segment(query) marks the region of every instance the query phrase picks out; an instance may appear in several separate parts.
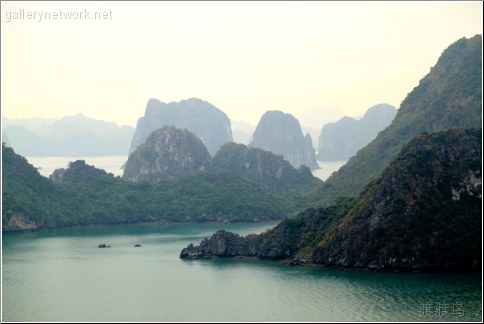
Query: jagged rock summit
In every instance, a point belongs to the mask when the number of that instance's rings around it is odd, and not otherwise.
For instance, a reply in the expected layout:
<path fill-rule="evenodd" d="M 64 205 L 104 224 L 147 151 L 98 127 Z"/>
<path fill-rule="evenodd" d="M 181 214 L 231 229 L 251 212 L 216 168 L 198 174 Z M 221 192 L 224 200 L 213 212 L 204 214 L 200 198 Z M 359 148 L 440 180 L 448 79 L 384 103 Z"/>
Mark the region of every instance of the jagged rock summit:
<path fill-rule="evenodd" d="M 198 136 L 203 142 L 212 156 L 224 143 L 232 141 L 232 133 L 230 120 L 224 112 L 207 102 L 197 98 L 192 98 L 178 102 L 164 103 L 156 99 L 149 99 L 144 116 L 139 119 L 137 125 L 135 133 L 133 137 L 129 153 L 133 153 L 148 137 L 151 133 L 164 126 L 169 125 L 188 130 Z"/>
<path fill-rule="evenodd" d="M 336 122 L 325 124 L 320 132 L 317 158 L 321 161 L 345 161 L 356 154 L 359 150 L 372 141 L 376 137 L 378 133 L 389 125 L 395 117 L 397 110 L 394 106 L 387 104 L 378 104 L 368 109 L 364 116 L 359 120 L 349 117 L 344 117 Z"/>
<path fill-rule="evenodd" d="M 284 160 L 282 156 L 276 155 L 269 151 L 263 150 L 259 148 L 250 148 L 242 144 L 228 143 L 222 146 L 214 157 L 211 166 L 214 171 L 226 171 L 261 185 L 263 189 L 272 193 L 278 193 L 301 192 L 316 188 L 321 182 L 319 179 L 313 176 L 309 168 L 303 165 L 298 169 L 294 168 L 288 161 Z"/>
<path fill-rule="evenodd" d="M 173 126 L 164 126 L 149 136 L 145 143 L 140 146 L 129 157 L 124 171 L 123 178 L 133 181 L 146 181 L 155 182 L 164 179 L 178 179 L 193 175 L 206 169 L 209 165 L 211 161 L 211 156 L 202 142 L 201 139 L 189 131 L 176 128 Z"/>
<path fill-rule="evenodd" d="M 295 168 L 299 168 L 302 164 L 312 169 L 319 168 L 316 157 L 311 138 L 309 134 L 304 137 L 298 120 L 290 114 L 287 114 L 280 111 L 267 111 L 262 117 L 253 135 L 253 139 L 249 146 L 251 147 L 264 149 L 283 156 L 285 160 L 289 161 Z"/>

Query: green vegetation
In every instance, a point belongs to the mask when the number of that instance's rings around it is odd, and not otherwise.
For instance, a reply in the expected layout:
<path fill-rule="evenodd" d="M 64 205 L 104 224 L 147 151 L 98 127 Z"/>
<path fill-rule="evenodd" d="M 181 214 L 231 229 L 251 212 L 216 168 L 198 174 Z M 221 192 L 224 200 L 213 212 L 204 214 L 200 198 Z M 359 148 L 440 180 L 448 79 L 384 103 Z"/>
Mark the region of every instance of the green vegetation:
<path fill-rule="evenodd" d="M 392 124 L 380 133 L 375 140 L 362 149 L 337 172 L 330 177 L 321 187 L 313 193 L 310 199 L 311 206 L 330 206 L 338 196 L 356 196 L 373 179 L 377 178 L 390 163 L 396 158 L 402 147 L 418 134 L 424 132 L 432 133 L 446 130 L 450 128 L 464 128 L 481 127 L 482 120 L 482 35 L 477 35 L 469 39 L 464 38 L 457 41 L 444 51 L 437 63 L 431 70 L 409 94 L 403 102 Z"/>
<path fill-rule="evenodd" d="M 155 131 L 130 155 L 126 164 L 123 176 L 124 179 L 134 181 L 147 181 L 154 182 L 167 179 L 180 179 L 188 176 L 192 176 L 201 170 L 207 168 L 211 161 L 211 157 L 207 149 L 200 138 L 185 129 L 178 129 L 173 126 L 165 126 Z"/>
<path fill-rule="evenodd" d="M 369 183 L 358 198 L 338 198 L 333 206 L 325 208 L 309 208 L 295 217 L 283 221 L 274 228 L 259 235 L 252 235 L 234 240 L 231 233 L 219 232 L 196 248 L 192 245 L 182 250 L 181 257 L 188 257 L 192 254 L 203 257 L 244 255 L 278 260 L 282 259 L 294 264 L 311 263 L 329 266 L 384 270 L 481 270 L 482 256 L 481 232 L 482 226 L 482 129 L 465 130 L 455 129 L 433 134 L 420 134 L 406 146 L 379 178 Z"/>
<path fill-rule="evenodd" d="M 478 269 L 481 263 L 482 193 L 482 129 L 464 130 L 455 129 L 430 135 L 425 133 L 418 136 L 407 145 L 376 182 L 369 185 L 356 201 L 354 208 L 320 238 L 316 245 L 309 246 L 314 262 L 332 265 L 363 267 L 412 269 Z"/>
<path fill-rule="evenodd" d="M 301 195 L 322 185 L 322 181 L 313 176 L 309 168 L 303 165 L 299 169 L 295 169 L 291 164 L 280 155 L 273 154 L 272 152 L 256 148 L 250 148 L 242 144 L 230 143 L 226 143 L 217 153 L 214 157 L 211 164 L 211 168 L 216 171 L 230 172 L 245 179 L 249 180 L 258 184 L 266 191 L 277 194 L 289 194 Z"/>
<path fill-rule="evenodd" d="M 28 223 L 35 228 L 49 228 L 95 224 L 123 224 L 141 222 L 167 222 L 246 221 L 280 219 L 294 213 L 297 208 L 291 200 L 270 194 L 255 184 L 229 173 L 203 173 L 180 180 L 166 180 L 155 183 L 143 182 L 131 182 L 113 176 L 86 164 L 82 161 L 73 162 L 68 169 L 62 172 L 62 176 L 54 182 L 43 177 L 22 157 L 14 153 L 12 149 L 2 145 L 3 188 L 2 197 L 3 203 L 2 208 L 3 230 L 16 230 L 29 228 Z"/>

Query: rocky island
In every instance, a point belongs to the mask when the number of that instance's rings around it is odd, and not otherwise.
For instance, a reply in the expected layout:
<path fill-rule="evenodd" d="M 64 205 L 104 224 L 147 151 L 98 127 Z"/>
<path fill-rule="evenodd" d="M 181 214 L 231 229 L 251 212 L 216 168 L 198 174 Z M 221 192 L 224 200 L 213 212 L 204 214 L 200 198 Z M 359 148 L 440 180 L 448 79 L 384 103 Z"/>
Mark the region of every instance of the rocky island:
<path fill-rule="evenodd" d="M 190 245 L 181 251 L 180 258 L 201 258 L 242 256 L 285 261 L 294 264 L 311 264 L 373 270 L 473 270 L 480 269 L 482 261 L 481 231 L 482 175 L 481 129 L 475 130 L 452 130 L 435 134 L 421 134 L 405 146 L 397 158 L 376 181 L 370 183 L 357 199 L 339 198 L 334 206 L 326 208 L 309 208 L 295 217 L 283 221 L 273 229 L 259 235 L 241 236 L 220 230 L 209 239 L 204 239 L 199 246 Z"/>

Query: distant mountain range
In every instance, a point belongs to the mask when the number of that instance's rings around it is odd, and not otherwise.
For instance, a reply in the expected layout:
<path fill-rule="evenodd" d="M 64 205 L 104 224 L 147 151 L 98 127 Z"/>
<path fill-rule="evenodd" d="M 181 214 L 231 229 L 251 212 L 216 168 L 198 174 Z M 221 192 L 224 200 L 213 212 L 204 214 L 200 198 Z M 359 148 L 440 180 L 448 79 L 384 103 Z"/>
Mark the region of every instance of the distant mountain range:
<path fill-rule="evenodd" d="M 433 68 L 405 98 L 393 122 L 344 166 L 330 177 L 309 199 L 312 206 L 293 218 L 286 219 L 274 228 L 261 234 L 243 237 L 222 230 L 205 239 L 197 247 L 192 244 L 181 250 L 180 258 L 204 259 L 215 257 L 254 257 L 264 259 L 281 260 L 288 264 L 316 265 L 371 270 L 400 271 L 482 271 L 482 35 L 477 35 L 469 39 L 460 39 L 445 50 Z"/>
<path fill-rule="evenodd" d="M 276 194 L 286 194 L 290 193 L 301 194 L 316 188 L 321 185 L 321 181 L 313 176 L 309 168 L 302 166 L 298 169 L 295 168 L 281 156 L 265 150 L 231 142 L 223 145 L 212 159 L 203 143 L 196 135 L 185 129 L 180 129 L 173 126 L 165 126 L 152 133 L 143 144 L 138 147 L 129 157 L 124 170 L 123 179 L 138 182 L 142 181 L 155 182 L 171 179 L 179 180 L 194 176 L 202 172 L 209 173 L 229 173 L 258 184 L 266 191 Z"/>
<path fill-rule="evenodd" d="M 50 180 L 40 176 L 38 171 L 12 149 L 2 145 L 2 231 L 9 231 L 97 224 L 123 224 L 145 222 L 206 222 L 253 221 L 287 218 L 272 230 L 243 238 L 235 234 L 219 231 L 196 246 L 192 244 L 182 250 L 180 257 L 195 258 L 246 256 L 284 261 L 290 264 L 334 266 L 370 270 L 438 271 L 463 270 L 482 271 L 482 35 L 477 35 L 469 39 L 462 38 L 447 48 L 430 71 L 406 97 L 391 124 L 383 130 L 325 182 L 313 179 L 301 159 L 310 153 L 289 152 L 299 164 L 299 170 L 282 158 L 283 153 L 275 149 L 290 145 L 314 153 L 309 136 L 304 137 L 297 119 L 281 112 L 269 112 L 267 120 L 263 117 L 254 134 L 252 142 L 265 141 L 273 146 L 273 153 L 258 148 L 225 142 L 212 158 L 201 148 L 207 144 L 191 131 L 169 127 L 151 133 L 143 141 L 149 149 L 143 152 L 143 144 L 138 148 L 143 154 L 143 161 L 137 165 L 137 173 L 142 174 L 186 165 L 190 174 L 162 179 L 136 179 L 132 181 L 113 176 L 78 161 L 71 163 L 68 169 L 57 171 Z M 196 164 L 201 156 L 210 161 L 209 166 Z"/>
<path fill-rule="evenodd" d="M 378 133 L 389 125 L 397 113 L 396 107 L 386 104 L 378 104 L 368 109 L 362 118 L 358 120 L 350 117 L 344 117 L 336 122 L 324 125 L 319 136 L 319 144 L 317 158 L 321 161 L 346 161 L 374 139 Z"/>
<path fill-rule="evenodd" d="M 7 145 L 13 147 L 16 151 L 25 156 L 93 156 L 126 155 L 129 149 L 129 143 L 134 133 L 134 128 L 130 126 L 119 126 L 112 122 L 107 122 L 90 118 L 78 113 L 77 115 L 64 117 L 58 120 L 34 118 L 34 119 L 19 120 L 4 118 L 2 132 L 4 136 L 8 141 Z"/>
<path fill-rule="evenodd" d="M 312 206 L 293 218 L 287 219 L 274 228 L 259 235 L 240 236 L 219 230 L 209 239 L 204 239 L 199 246 L 190 245 L 181 251 L 180 258 L 240 257 L 245 256 L 284 261 L 289 264 L 313 264 L 370 270 L 481 271 L 482 263 L 482 50 L 482 35 L 477 35 L 469 39 L 463 38 L 448 47 L 431 70 L 406 97 L 392 123 L 318 189 L 309 195 L 308 204 Z"/>
<path fill-rule="evenodd" d="M 254 133 L 256 127 L 246 122 L 242 121 L 231 120 L 231 125 L 233 137 L 233 141 L 236 143 L 247 145 L 251 142 L 253 133 Z"/>

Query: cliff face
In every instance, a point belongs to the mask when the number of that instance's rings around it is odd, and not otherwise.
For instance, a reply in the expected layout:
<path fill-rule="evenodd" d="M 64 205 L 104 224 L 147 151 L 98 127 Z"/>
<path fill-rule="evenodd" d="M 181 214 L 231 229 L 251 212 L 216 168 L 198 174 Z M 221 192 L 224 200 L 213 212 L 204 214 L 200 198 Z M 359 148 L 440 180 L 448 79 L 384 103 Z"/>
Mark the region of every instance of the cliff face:
<path fill-rule="evenodd" d="M 268 111 L 262 117 L 254 133 L 250 147 L 260 148 L 283 156 L 285 160 L 289 161 L 295 168 L 299 168 L 302 164 L 312 169 L 319 168 L 316 159 L 315 153 L 310 135 L 303 136 L 298 120 L 291 115 L 278 111 Z"/>
<path fill-rule="evenodd" d="M 144 116 L 139 119 L 129 152 L 131 154 L 149 137 L 151 133 L 164 126 L 169 125 L 188 130 L 198 136 L 203 142 L 212 156 L 224 143 L 232 141 L 232 134 L 230 121 L 225 113 L 209 103 L 196 98 L 186 99 L 179 102 L 163 103 L 156 99 L 149 99 Z"/>
<path fill-rule="evenodd" d="M 349 117 L 345 117 L 334 123 L 330 123 L 323 126 L 319 137 L 318 160 L 323 161 L 345 161 L 357 153 L 357 151 L 372 141 L 376 137 L 378 133 L 389 125 L 395 116 L 397 112 L 396 108 L 387 104 L 381 104 L 370 107 L 363 117 L 359 120 Z"/>
<path fill-rule="evenodd" d="M 218 232 L 212 238 L 204 240 L 199 247 L 190 246 L 182 251 L 181 257 L 206 258 L 213 256 L 223 257 L 240 255 L 274 259 L 288 259 L 296 263 L 313 263 L 332 266 L 384 270 L 394 269 L 405 270 L 479 270 L 482 262 L 481 230 L 482 224 L 482 150 L 481 129 L 469 131 L 455 130 L 429 135 L 423 134 L 411 141 L 378 180 L 370 184 L 357 199 L 341 199 L 332 207 L 306 210 L 294 219 L 285 220 L 273 229 L 262 234 L 242 238 L 230 233 Z"/>
<path fill-rule="evenodd" d="M 402 103 L 391 125 L 381 131 L 373 141 L 363 148 L 335 173 L 326 180 L 324 186 L 314 194 L 313 206 L 327 206 L 333 203 L 337 197 L 358 195 L 370 181 L 380 176 L 383 171 L 397 156 L 404 145 L 421 132 L 433 132 L 444 131 L 450 128 L 471 128 L 481 127 L 482 123 L 482 35 L 477 35 L 469 39 L 463 38 L 451 45 L 444 51 L 434 67 L 430 71 L 408 95 Z"/>
<path fill-rule="evenodd" d="M 140 146 L 130 155 L 125 167 L 123 178 L 132 181 L 148 181 L 155 182 L 164 179 L 178 179 L 193 175 L 206 169 L 209 165 L 211 161 L 210 155 L 200 139 L 189 131 L 178 129 L 172 126 L 165 126 L 151 134 L 143 145 Z"/>
<path fill-rule="evenodd" d="M 295 169 L 288 161 L 284 160 L 282 156 L 257 148 L 250 148 L 242 144 L 231 143 L 227 143 L 220 149 L 214 157 L 211 165 L 214 170 L 221 170 L 226 171 L 259 184 L 263 187 L 263 189 L 272 193 L 283 193 L 307 191 L 321 183 L 321 181 L 313 176 L 309 168 L 303 165 L 299 169 Z"/>

